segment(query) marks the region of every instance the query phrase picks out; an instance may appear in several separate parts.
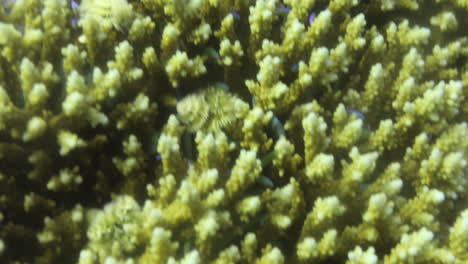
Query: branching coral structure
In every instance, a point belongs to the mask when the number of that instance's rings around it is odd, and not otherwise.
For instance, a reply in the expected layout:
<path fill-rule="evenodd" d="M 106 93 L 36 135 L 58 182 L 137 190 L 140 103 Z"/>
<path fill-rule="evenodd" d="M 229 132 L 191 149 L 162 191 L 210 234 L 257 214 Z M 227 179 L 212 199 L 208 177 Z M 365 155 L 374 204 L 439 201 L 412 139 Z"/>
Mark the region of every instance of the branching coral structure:
<path fill-rule="evenodd" d="M 35 264 L 67 263 L 88 264 L 283 264 L 332 263 L 361 264 L 468 264 L 468 67 L 468 0 L 138 0 L 7 0 L 0 5 L 0 263 Z"/>

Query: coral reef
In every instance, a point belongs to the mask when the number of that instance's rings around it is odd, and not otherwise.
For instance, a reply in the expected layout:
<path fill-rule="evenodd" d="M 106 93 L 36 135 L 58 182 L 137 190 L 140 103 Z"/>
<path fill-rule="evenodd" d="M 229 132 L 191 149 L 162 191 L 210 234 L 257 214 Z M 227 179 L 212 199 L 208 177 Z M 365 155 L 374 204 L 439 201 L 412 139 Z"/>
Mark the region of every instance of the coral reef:
<path fill-rule="evenodd" d="M 468 0 L 161 0 L 4 0 L 0 6 L 0 263 L 156 264 L 227 263 L 279 264 L 284 263 L 342 263 L 353 264 L 468 263 L 468 70 Z"/>

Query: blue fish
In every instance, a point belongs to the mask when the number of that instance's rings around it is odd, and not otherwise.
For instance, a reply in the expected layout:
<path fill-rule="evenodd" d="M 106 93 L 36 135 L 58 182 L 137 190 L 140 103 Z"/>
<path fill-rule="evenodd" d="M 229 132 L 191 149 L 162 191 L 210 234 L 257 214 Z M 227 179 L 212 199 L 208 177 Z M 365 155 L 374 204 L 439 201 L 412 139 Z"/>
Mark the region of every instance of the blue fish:
<path fill-rule="evenodd" d="M 79 7 L 78 3 L 76 1 L 72 0 L 70 1 L 72 9 L 78 9 Z"/>
<path fill-rule="evenodd" d="M 302 60 L 302 62 L 306 61 L 305 57 L 304 59 L 300 59 L 298 62 L 291 66 L 291 70 L 294 72 L 297 72 L 299 67 L 299 64 Z"/>
<path fill-rule="evenodd" d="M 316 14 L 315 12 L 312 12 L 309 17 L 309 23 L 310 25 L 314 22 Z"/>
<path fill-rule="evenodd" d="M 233 14 L 233 15 L 236 20 L 240 20 L 241 18 L 239 13 L 233 9 L 230 10 L 231 14 Z"/>
<path fill-rule="evenodd" d="M 79 5 L 75 0 L 71 0 L 70 3 L 72 10 L 75 16 L 78 16 L 79 14 Z M 77 24 L 78 19 L 75 17 L 70 20 L 72 26 L 75 27 Z"/>
<path fill-rule="evenodd" d="M 215 87 L 220 88 L 227 92 L 229 92 L 230 89 L 228 84 L 227 84 L 223 82 L 216 82 L 215 85 Z"/>
<path fill-rule="evenodd" d="M 291 66 L 291 70 L 294 72 L 297 72 L 299 65 L 299 63 L 297 63 Z"/>
<path fill-rule="evenodd" d="M 362 119 L 365 119 L 365 115 L 361 112 L 360 111 L 355 109 L 350 108 L 346 110 L 349 111 L 347 112 L 353 113 L 357 115 Z"/>
<path fill-rule="evenodd" d="M 291 9 L 289 7 L 283 6 L 279 6 L 281 7 L 278 7 L 274 10 L 277 12 L 282 13 L 280 14 L 285 14 L 289 13 Z"/>
<path fill-rule="evenodd" d="M 2 5 L 6 14 L 9 15 L 11 12 L 11 8 L 12 10 L 14 3 L 15 5 L 15 0 L 3 0 L 2 3 Z"/>

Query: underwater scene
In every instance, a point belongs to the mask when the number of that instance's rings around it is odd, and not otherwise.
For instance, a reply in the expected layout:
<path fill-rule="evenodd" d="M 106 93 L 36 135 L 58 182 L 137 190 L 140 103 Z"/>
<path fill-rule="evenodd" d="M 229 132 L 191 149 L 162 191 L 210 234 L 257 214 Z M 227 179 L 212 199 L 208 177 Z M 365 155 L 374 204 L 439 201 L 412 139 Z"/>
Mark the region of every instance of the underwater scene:
<path fill-rule="evenodd" d="M 0 263 L 10 264 L 384 264 L 468 264 L 468 0 L 1 0 L 0 13 Z"/>

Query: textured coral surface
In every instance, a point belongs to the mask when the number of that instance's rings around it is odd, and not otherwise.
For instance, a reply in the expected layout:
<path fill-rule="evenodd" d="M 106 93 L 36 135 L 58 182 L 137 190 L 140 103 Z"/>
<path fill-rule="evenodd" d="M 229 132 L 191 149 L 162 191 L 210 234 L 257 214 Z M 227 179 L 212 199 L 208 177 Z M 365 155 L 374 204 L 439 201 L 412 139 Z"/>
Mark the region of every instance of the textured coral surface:
<path fill-rule="evenodd" d="M 335 263 L 358 264 L 468 263 L 468 18 L 468 0 L 43 0 L 3 0 L 0 9 L 0 263 L 33 264 L 75 263 L 80 264 L 230 264 Z"/>

